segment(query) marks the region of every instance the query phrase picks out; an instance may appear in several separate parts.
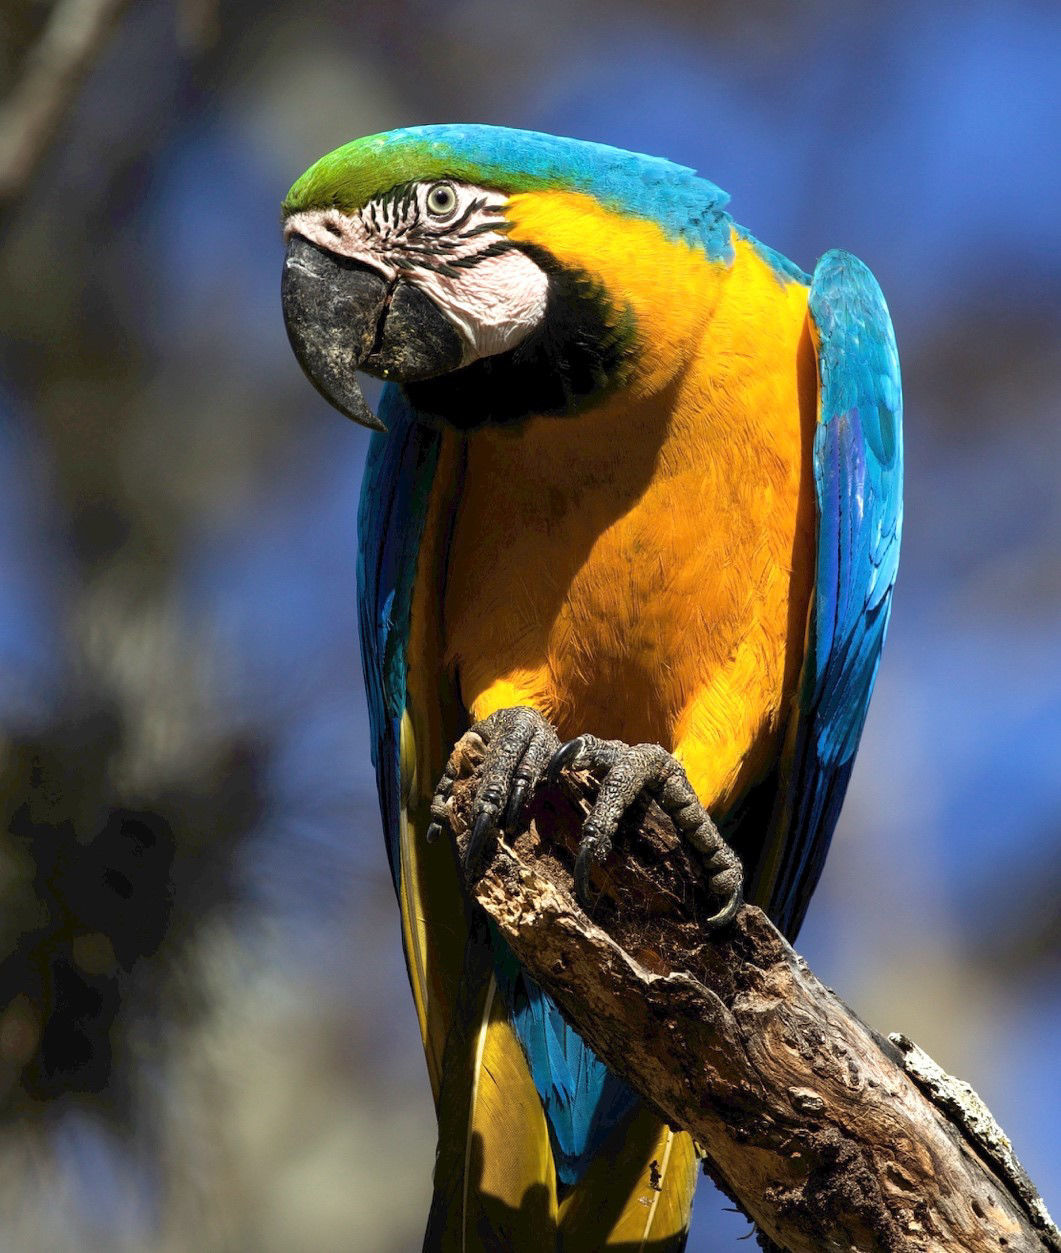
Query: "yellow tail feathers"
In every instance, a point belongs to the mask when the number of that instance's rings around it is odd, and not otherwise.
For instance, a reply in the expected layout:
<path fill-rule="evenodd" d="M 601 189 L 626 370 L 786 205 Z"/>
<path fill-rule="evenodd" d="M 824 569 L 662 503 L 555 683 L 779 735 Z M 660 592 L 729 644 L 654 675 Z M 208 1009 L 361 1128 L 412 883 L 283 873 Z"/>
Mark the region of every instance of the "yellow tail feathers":
<path fill-rule="evenodd" d="M 510 1025 L 493 976 L 493 954 L 485 933 L 470 935 L 460 999 L 447 1043 L 439 1102 L 439 1137 L 434 1178 L 435 1190 L 424 1248 L 431 1253 L 479 1253 L 486 1250 L 538 1253 L 555 1248 L 557 1217 L 555 1171 L 544 1114 L 517 1037 Z"/>
<path fill-rule="evenodd" d="M 558 1250 L 569 1253 L 600 1249 L 615 1253 L 677 1253 L 684 1247 L 698 1173 L 698 1163 L 692 1139 L 687 1133 L 673 1131 L 646 1108 L 640 1105 L 615 1131 L 590 1166 L 582 1180 L 561 1203 Z"/>
<path fill-rule="evenodd" d="M 689 1135 L 673 1132 L 644 1107 L 638 1107 L 613 1132 L 581 1180 L 559 1202 L 554 1162 L 543 1108 L 493 974 L 493 952 L 485 930 L 474 929 L 469 938 L 459 1000 L 446 1046 L 438 1111 L 439 1137 L 434 1178 L 435 1188 L 424 1253 L 594 1253 L 678 1253 L 684 1247 L 697 1171 L 696 1156 Z"/>

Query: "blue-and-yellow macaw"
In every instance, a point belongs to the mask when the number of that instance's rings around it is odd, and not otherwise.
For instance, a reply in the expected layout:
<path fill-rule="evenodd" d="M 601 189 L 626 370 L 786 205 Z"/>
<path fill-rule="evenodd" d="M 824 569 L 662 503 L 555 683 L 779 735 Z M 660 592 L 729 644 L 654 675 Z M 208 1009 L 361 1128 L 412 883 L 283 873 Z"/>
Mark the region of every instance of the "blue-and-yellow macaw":
<path fill-rule="evenodd" d="M 620 814 L 645 788 L 664 802 L 708 861 L 724 921 L 740 897 L 739 854 L 747 895 L 794 937 L 818 877 L 845 792 L 884 641 L 900 544 L 902 455 L 899 366 L 888 312 L 875 278 L 850 254 L 829 251 L 809 276 L 734 223 L 718 187 L 664 160 L 548 135 L 472 125 L 415 127 L 358 140 L 320 159 L 293 186 L 285 202 L 284 313 L 295 353 L 317 388 L 342 411 L 379 431 L 371 442 L 360 507 L 359 583 L 363 655 L 387 848 L 401 908 L 403 938 L 440 1126 L 428 1249 L 676 1250 L 684 1245 L 698 1163 L 690 1137 L 663 1124 L 606 1070 L 465 902 L 450 841 L 432 839 L 445 817 L 447 755 L 459 735 L 474 725 L 488 747 L 471 842 L 479 848 L 511 820 L 548 764 L 578 758 L 609 770 L 579 854 L 580 881 L 606 852 Z M 377 419 L 360 396 L 356 369 L 388 379 Z"/>

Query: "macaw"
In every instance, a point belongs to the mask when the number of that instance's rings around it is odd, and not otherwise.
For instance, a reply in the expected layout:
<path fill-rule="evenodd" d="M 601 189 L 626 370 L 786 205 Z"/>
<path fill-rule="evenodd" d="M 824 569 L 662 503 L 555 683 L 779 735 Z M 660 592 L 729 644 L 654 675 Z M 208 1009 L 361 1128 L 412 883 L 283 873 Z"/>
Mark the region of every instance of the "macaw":
<path fill-rule="evenodd" d="M 383 820 L 407 961 L 440 1130 L 425 1249 L 679 1250 L 684 1246 L 699 1161 L 691 1137 L 666 1125 L 598 1060 L 500 940 L 469 908 L 451 841 L 436 838 L 447 817 L 447 757 L 458 736 L 473 727 L 487 746 L 468 859 L 470 873 L 546 771 L 564 763 L 593 764 L 608 772 L 583 834 L 576 879 L 584 899 L 624 811 L 644 793 L 659 799 L 704 858 L 720 908 L 708 925 L 725 925 L 743 893 L 794 938 L 820 873 L 851 771 L 888 623 L 901 530 L 901 391 L 896 347 L 885 301 L 869 269 L 844 251 L 826 252 L 810 276 L 731 220 L 722 190 L 678 164 L 593 143 L 481 125 L 411 127 L 357 140 L 319 159 L 292 187 L 283 205 L 286 241 L 282 301 L 291 344 L 310 381 L 342 412 L 373 429 L 360 503 L 358 576 L 362 651 Z M 364 401 L 356 371 L 387 380 L 376 416 Z"/>

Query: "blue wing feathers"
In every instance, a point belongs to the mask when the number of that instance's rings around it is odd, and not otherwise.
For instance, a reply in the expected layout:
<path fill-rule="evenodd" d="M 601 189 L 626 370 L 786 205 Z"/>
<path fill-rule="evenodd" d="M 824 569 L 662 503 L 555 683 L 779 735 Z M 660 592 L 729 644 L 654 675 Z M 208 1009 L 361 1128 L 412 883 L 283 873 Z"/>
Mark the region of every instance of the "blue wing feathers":
<path fill-rule="evenodd" d="M 363 479 L 358 515 L 358 558 L 357 571 L 360 639 L 377 785 L 390 865 L 396 889 L 399 875 L 397 848 L 401 800 L 399 764 L 400 728 L 406 697 L 406 649 L 416 561 L 438 454 L 439 433 L 417 421 L 396 387 L 385 388 L 379 411 L 389 432 L 372 435 Z"/>
<path fill-rule="evenodd" d="M 818 522 L 817 562 L 808 647 L 800 695 L 799 726 L 789 774 L 783 853 L 769 901 L 770 914 L 791 937 L 795 935 L 820 872 L 839 813 L 863 727 L 885 637 L 897 568 L 902 517 L 901 388 L 897 353 L 886 304 L 872 273 L 851 254 L 832 250 L 821 259 L 813 277 L 808 308 L 818 333 L 820 411 L 814 444 L 814 467 Z"/>

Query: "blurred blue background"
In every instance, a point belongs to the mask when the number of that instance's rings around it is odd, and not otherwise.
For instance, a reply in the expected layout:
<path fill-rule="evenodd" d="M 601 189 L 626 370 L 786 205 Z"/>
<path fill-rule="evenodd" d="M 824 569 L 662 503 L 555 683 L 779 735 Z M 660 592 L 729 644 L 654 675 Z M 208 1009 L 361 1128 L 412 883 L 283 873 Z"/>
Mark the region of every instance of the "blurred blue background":
<path fill-rule="evenodd" d="M 358 657 L 354 592 L 355 510 L 366 435 L 328 409 L 298 373 L 279 313 L 279 203 L 289 184 L 318 155 L 358 135 L 422 121 L 482 121 L 573 135 L 675 158 L 728 189 L 739 222 L 808 270 L 827 247 L 847 247 L 874 268 L 891 306 L 904 367 L 908 475 L 904 548 L 890 637 L 843 819 L 799 945 L 816 972 L 880 1031 L 902 1030 L 981 1092 L 1050 1204 L 1061 1205 L 1058 946 L 1061 881 L 1061 249 L 1061 10 L 1048 0 L 878 5 L 581 0 L 270 4 L 144 1 L 125 12 L 38 175 L 0 225 L 0 769 L 10 833 L 0 841 L 0 1249 L 405 1250 L 419 1248 L 433 1162 L 433 1121 L 377 814 Z M 689 1249 L 736 1249 L 749 1228 L 703 1183 Z M 4 14 L 2 67 L 12 82 L 47 13 L 43 5 L 11 3 Z M 132 921 L 113 922 L 108 891 Z"/>

